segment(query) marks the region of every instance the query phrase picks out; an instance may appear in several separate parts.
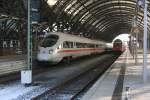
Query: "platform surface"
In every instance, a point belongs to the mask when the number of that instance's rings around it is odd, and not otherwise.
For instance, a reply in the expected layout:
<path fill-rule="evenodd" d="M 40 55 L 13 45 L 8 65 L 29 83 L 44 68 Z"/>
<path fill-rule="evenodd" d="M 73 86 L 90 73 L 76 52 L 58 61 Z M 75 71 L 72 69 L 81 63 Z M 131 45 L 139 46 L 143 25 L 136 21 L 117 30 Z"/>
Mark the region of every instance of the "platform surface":
<path fill-rule="evenodd" d="M 22 84 L 21 84 L 20 80 L 11 82 L 9 83 L 0 84 L 0 100 L 30 100 L 35 97 L 39 95 L 48 90 L 57 86 L 61 83 L 63 82 L 67 82 L 67 81 L 76 77 L 87 70 L 91 69 L 94 65 L 103 59 L 103 60 L 107 57 L 112 56 L 109 54 L 104 54 L 106 55 L 101 55 L 94 57 L 96 56 L 87 57 L 83 59 L 72 61 L 72 63 L 66 64 L 61 63 L 57 65 L 53 66 L 53 65 L 48 66 L 51 68 L 46 71 L 40 73 L 36 75 L 33 75 L 33 84 L 32 84 L 28 87 L 26 87 Z"/>
<path fill-rule="evenodd" d="M 146 83 L 143 82 L 143 73 L 142 75 L 143 69 L 143 57 L 142 53 L 139 53 L 138 56 L 137 64 L 135 64 L 135 60 L 130 53 L 129 50 L 126 50 L 114 63 L 105 73 L 104 75 L 99 78 L 99 79 L 89 90 L 82 98 L 81 100 L 150 100 L 150 71 L 149 73 L 150 67 L 150 54 L 147 55 L 148 59 L 148 67 L 147 65 L 148 71 L 148 79 Z"/>

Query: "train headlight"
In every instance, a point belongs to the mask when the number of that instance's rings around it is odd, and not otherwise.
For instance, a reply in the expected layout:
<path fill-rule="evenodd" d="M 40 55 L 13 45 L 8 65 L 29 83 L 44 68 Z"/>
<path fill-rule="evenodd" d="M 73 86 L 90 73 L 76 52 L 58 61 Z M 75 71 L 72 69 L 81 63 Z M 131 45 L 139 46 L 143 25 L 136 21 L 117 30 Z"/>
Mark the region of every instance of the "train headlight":
<path fill-rule="evenodd" d="M 49 54 L 52 54 L 53 52 L 53 50 L 49 50 Z"/>

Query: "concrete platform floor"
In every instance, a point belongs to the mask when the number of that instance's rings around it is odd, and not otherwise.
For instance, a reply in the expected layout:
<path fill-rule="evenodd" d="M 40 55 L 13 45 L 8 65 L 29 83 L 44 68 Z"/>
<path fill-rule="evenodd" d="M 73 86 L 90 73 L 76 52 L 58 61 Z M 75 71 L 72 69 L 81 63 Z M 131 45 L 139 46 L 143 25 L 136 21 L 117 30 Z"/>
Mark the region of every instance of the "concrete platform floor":
<path fill-rule="evenodd" d="M 125 100 L 127 93 L 126 91 L 125 93 L 125 88 L 128 87 L 129 87 L 128 95 L 129 99 L 130 100 L 150 100 L 150 54 L 147 55 L 148 59 L 148 64 L 147 69 L 148 75 L 147 79 L 148 78 L 146 83 L 144 83 L 143 78 L 143 56 L 142 54 L 138 54 L 137 65 L 133 62 L 135 62 L 134 58 L 133 60 L 128 50 L 126 69 L 125 75 L 123 93 L 122 100 Z"/>
<path fill-rule="evenodd" d="M 127 51 L 123 53 L 105 74 L 101 77 L 99 79 L 90 89 L 83 97 L 81 100 L 150 100 L 150 54 L 146 55 L 148 56 L 148 67 L 147 65 L 148 73 L 148 79 L 146 83 L 143 82 L 143 57 L 142 53 L 139 53 L 138 56 L 137 64 L 135 64 L 135 61 L 128 50 L 125 50 Z"/>
<path fill-rule="evenodd" d="M 26 62 L 25 61 L 25 55 L 11 55 L 9 56 L 0 56 L 0 76 L 7 75 L 5 74 L 21 71 L 19 70 L 25 69 Z"/>
<path fill-rule="evenodd" d="M 56 86 L 61 83 L 73 78 L 74 77 L 75 77 L 79 74 L 93 67 L 93 65 L 102 60 L 103 59 L 105 59 L 111 55 L 109 54 L 105 54 L 107 55 L 101 55 L 94 57 L 88 57 L 87 59 L 83 59 L 75 61 L 69 64 L 60 65 L 52 66 L 48 66 L 52 68 L 49 71 L 45 72 L 42 73 L 35 76 L 33 76 L 33 85 L 29 86 L 30 87 L 25 87 L 25 86 L 21 84 L 19 80 L 17 81 L 12 82 L 7 84 L 0 84 L 0 100 L 30 100 L 34 97 L 42 93 L 47 90 Z"/>
<path fill-rule="evenodd" d="M 0 56 L 0 63 L 12 61 L 25 60 L 25 55 L 12 55 L 8 56 Z"/>

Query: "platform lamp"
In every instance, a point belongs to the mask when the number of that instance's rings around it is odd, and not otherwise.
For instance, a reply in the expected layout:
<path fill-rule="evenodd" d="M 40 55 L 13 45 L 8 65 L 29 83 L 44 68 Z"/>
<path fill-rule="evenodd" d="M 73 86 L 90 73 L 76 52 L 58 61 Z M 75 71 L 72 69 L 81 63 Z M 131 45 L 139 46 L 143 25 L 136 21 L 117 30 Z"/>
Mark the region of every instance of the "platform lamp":
<path fill-rule="evenodd" d="M 27 65 L 26 69 L 21 71 L 21 83 L 25 85 L 28 85 L 32 83 L 32 40 L 31 25 L 31 0 L 28 0 L 28 21 L 26 22 L 28 22 L 27 26 L 28 24 L 27 29 Z"/>
<path fill-rule="evenodd" d="M 147 0 L 139 0 L 137 1 L 138 5 L 139 8 L 143 8 L 144 10 L 144 31 L 143 40 L 143 44 L 144 48 L 143 46 L 143 53 L 144 51 L 143 56 L 143 79 L 144 83 L 146 83 L 148 78 L 148 77 L 147 73 L 148 75 L 147 70 L 147 21 L 148 23 L 147 18 Z"/>

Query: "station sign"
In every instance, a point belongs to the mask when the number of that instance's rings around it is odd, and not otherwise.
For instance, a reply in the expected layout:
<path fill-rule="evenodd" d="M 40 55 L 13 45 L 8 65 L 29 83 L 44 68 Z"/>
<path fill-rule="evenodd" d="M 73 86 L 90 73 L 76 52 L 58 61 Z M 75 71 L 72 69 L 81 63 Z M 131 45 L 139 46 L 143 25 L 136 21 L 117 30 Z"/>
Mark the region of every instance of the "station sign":
<path fill-rule="evenodd" d="M 40 4 L 41 4 L 40 0 L 31 0 L 31 4 L 32 10 L 31 8 L 32 18 L 31 16 L 32 23 L 38 23 L 40 20 L 40 10 L 39 12 Z"/>

